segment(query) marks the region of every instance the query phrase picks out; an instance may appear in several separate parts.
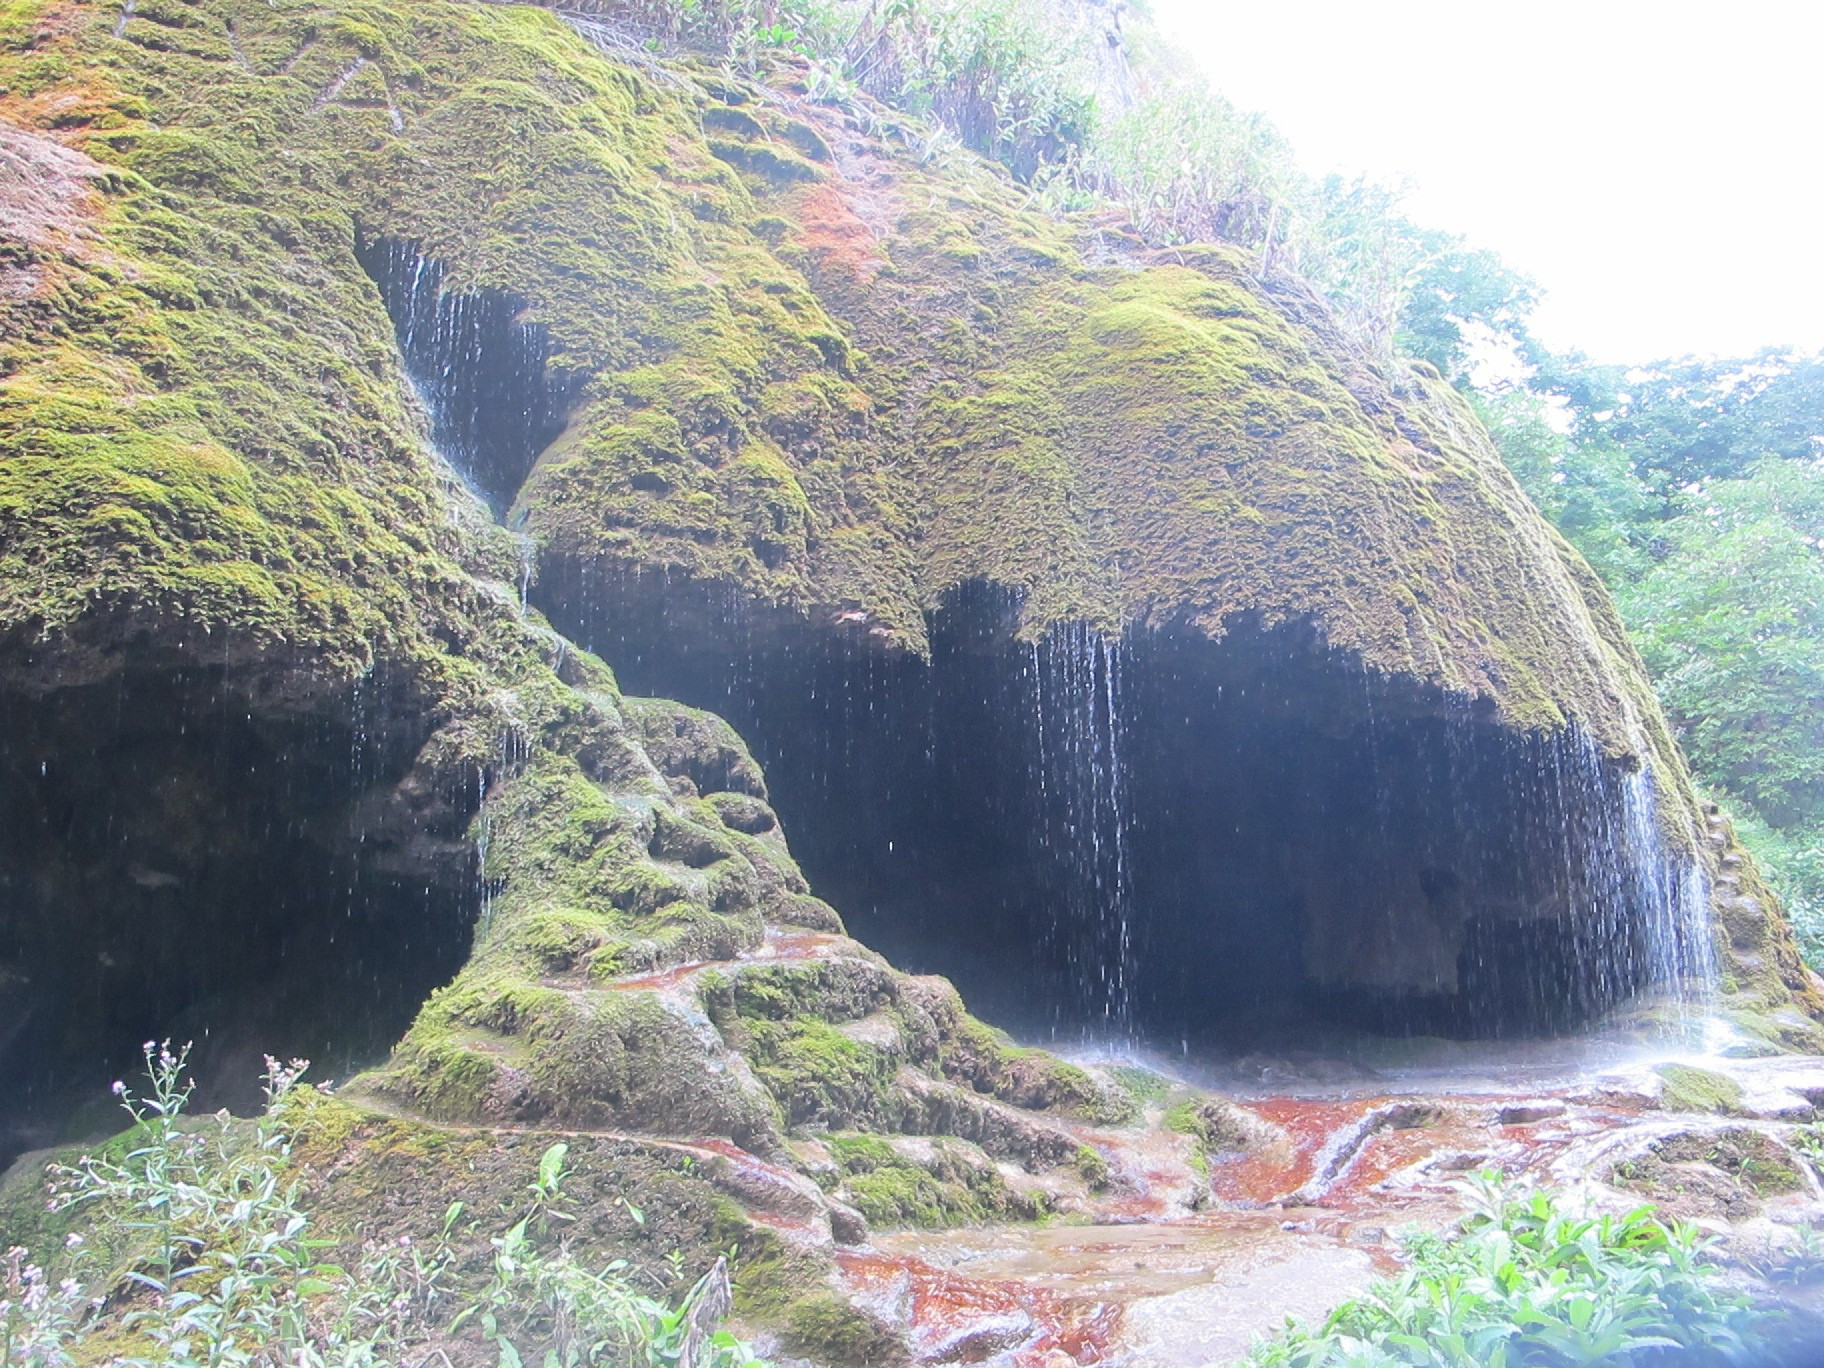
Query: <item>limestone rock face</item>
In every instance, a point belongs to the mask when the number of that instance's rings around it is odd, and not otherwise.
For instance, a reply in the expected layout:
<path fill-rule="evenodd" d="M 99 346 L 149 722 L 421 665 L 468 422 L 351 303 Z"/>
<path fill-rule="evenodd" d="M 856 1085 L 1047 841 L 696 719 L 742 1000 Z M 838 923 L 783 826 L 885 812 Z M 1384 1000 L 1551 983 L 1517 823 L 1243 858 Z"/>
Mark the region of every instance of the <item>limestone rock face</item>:
<path fill-rule="evenodd" d="M 350 1094 L 422 1122 L 712 1139 L 802 1170 L 809 1130 L 947 1136 L 1037 1173 L 1080 1162 L 1079 1126 L 1125 1119 L 1131 1097 L 982 1027 L 942 981 L 905 976 L 850 938 L 792 860 L 761 768 L 727 722 L 679 703 L 627 696 L 587 646 L 658 603 L 651 647 L 743 629 L 889 671 L 934 654 L 944 605 L 987 586 L 1012 605 L 1006 652 L 1052 639 L 1293 632 L 1334 666 L 1399 684 L 1412 715 L 1460 712 L 1494 735 L 1578 734 L 1615 774 L 1653 767 L 1665 840 L 1717 875 L 1732 1002 L 1791 1044 L 1809 1040 L 1818 1000 L 1774 904 L 1700 810 L 1644 677 L 1598 582 L 1525 501 L 1466 408 L 1430 373 L 1369 365 L 1308 295 L 1218 246 L 1154 252 L 1116 217 L 1040 215 L 1005 175 L 882 108 L 820 103 L 792 65 L 753 75 L 602 51 L 548 10 L 430 0 L 403 9 L 366 0 L 32 0 L 0 18 L 0 770 L 0 1000 L 25 1002 L 1 1077 L 52 1106 L 27 1057 L 68 1061 L 144 1016 L 206 1021 L 219 978 L 162 1007 L 121 929 L 201 938 L 287 985 L 286 1015 L 332 1035 L 340 1009 L 313 988 L 323 963 L 410 958 L 386 928 L 475 926 L 389 1059 Z M 1454 882 L 1417 855 L 1389 876 L 1410 915 L 1391 939 L 1355 923 L 1335 871 L 1308 860 L 1285 877 L 1326 897 L 1327 973 L 1351 990 L 1444 991 L 1465 952 Z M 1376 725 L 1309 693 L 1311 734 L 1340 741 Z M 72 1026 L 56 1006 L 84 982 L 109 1006 Z M 1457 939 L 1397 956 L 1385 946 L 1431 927 Z"/>

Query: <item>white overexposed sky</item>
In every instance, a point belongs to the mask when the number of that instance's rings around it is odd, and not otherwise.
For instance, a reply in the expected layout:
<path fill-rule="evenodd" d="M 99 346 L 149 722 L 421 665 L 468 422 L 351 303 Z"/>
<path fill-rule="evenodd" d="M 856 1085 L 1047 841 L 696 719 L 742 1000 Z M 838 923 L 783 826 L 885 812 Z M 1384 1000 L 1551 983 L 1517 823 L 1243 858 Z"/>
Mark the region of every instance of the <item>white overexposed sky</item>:
<path fill-rule="evenodd" d="M 1306 169 L 1411 183 L 1407 212 L 1418 223 L 1463 234 L 1533 276 L 1547 291 L 1534 330 L 1554 348 L 1579 347 L 1601 361 L 1640 362 L 1688 352 L 1738 355 L 1774 343 L 1824 348 L 1824 3 L 1770 0 L 1456 0 L 1149 0 L 1162 29 L 1195 55 L 1215 85 L 1239 106 L 1265 113 L 1291 141 Z"/>

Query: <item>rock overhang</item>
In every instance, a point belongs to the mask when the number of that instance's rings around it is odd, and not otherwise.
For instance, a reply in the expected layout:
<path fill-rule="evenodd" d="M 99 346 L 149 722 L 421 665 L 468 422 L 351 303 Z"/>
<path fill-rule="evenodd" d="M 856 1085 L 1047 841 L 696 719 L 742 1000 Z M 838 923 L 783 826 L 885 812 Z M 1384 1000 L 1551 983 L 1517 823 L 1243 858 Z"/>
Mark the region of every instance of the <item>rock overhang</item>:
<path fill-rule="evenodd" d="M 518 957 L 615 939 L 655 943 L 656 960 L 750 949 L 767 899 L 830 925 L 772 854 L 740 847 L 741 823 L 673 791 L 646 739 L 625 740 L 612 678 L 522 611 L 523 549 L 442 485 L 383 305 L 356 254 L 357 229 L 418 246 L 459 295 L 498 291 L 567 376 L 563 428 L 519 487 L 491 490 L 538 543 L 536 603 L 574 637 L 596 636 L 588 601 L 627 581 L 706 595 L 714 612 L 847 632 L 883 660 L 934 657 L 931 623 L 957 590 L 996 584 L 1022 602 L 1015 642 L 1193 629 L 1215 641 L 1253 620 L 1316 633 L 1357 668 L 1494 710 L 1490 725 L 1516 734 L 1578 725 L 1620 769 L 1651 763 L 1674 838 L 1696 811 L 1678 756 L 1599 584 L 1526 504 L 1458 399 L 1431 376 L 1370 365 L 1343 340 L 1314 301 L 1218 247 L 1151 255 L 1107 223 L 1033 215 L 999 173 L 970 159 L 921 164 L 890 114 L 872 132 L 807 99 L 789 70 L 742 91 L 746 122 L 727 118 L 729 78 L 684 64 L 664 78 L 605 59 L 548 15 L 494 6 L 418 5 L 409 18 L 350 3 L 147 12 L 113 36 L 111 17 L 65 8 L 26 35 L 80 78 L 9 86 L 0 114 L 105 166 L 81 252 L 51 253 L 11 332 L 5 392 L 6 670 L 24 700 L 56 681 L 110 679 L 147 642 L 228 667 L 253 712 L 303 677 L 330 699 L 380 666 L 429 722 L 423 773 L 478 786 L 535 769 L 548 802 L 581 814 L 546 857 L 616 867 L 564 899 L 606 898 L 613 911 L 541 906 L 508 956 L 475 962 L 497 1005 L 555 1010 Z M 1735 878 L 1726 970 L 1757 1012 L 1813 999 L 1789 939 L 1758 884 Z M 731 877 L 715 887 L 687 861 L 635 880 L 654 852 L 598 792 L 605 782 L 670 808 Z M 615 899 L 682 911 L 663 937 L 596 934 L 627 912 Z M 797 1058 L 847 1047 L 809 1035 L 769 1044 Z M 1718 865 L 1727 838 L 1706 831 L 1702 858 Z"/>

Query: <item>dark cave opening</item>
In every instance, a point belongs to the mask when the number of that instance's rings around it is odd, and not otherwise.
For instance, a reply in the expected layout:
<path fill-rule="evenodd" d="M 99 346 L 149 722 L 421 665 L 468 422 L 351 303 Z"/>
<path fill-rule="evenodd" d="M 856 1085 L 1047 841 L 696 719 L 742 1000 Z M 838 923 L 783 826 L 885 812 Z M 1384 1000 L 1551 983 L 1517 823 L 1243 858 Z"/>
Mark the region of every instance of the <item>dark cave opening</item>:
<path fill-rule="evenodd" d="M 628 691 L 669 696 L 724 713 L 756 749 L 794 849 L 815 890 L 842 910 L 852 932 L 909 971 L 944 973 L 987 1018 L 1025 1035 L 1244 1045 L 1273 1042 L 1315 1022 L 1361 1032 L 1478 1038 L 1545 1035 L 1581 1028 L 1675 970 L 1682 873 L 1639 810 L 1647 788 L 1572 732 L 1526 735 L 1499 724 L 1489 710 L 1368 670 L 1327 649 L 1308 628 L 1236 622 L 1220 642 L 1192 629 L 1134 630 L 1113 647 L 1082 627 L 1058 629 L 1036 644 L 1017 640 L 1018 601 L 998 588 L 973 585 L 931 616 L 931 660 L 880 651 L 862 636 L 651 581 L 553 581 L 541 593 L 552 618 L 606 657 Z"/>
<path fill-rule="evenodd" d="M 264 1055 L 310 1058 L 313 1079 L 339 1078 L 386 1055 L 431 990 L 450 979 L 466 958 L 479 892 L 465 828 L 478 794 L 411 792 L 401 813 L 399 790 L 424 728 L 379 685 L 302 710 L 253 705 L 215 669 L 146 669 L 45 694 L 0 696 L 0 1096 L 0 1166 L 21 1150 L 120 1129 L 109 1082 L 138 1076 L 142 1041 L 192 1042 L 197 1108 L 249 1109 L 257 1102 Z"/>
<path fill-rule="evenodd" d="M 448 268 L 423 254 L 417 244 L 394 237 L 357 239 L 356 256 L 376 286 L 392 322 L 403 362 L 430 415 L 434 445 L 499 518 L 505 514 L 540 453 L 562 433 L 581 378 L 549 364 L 551 347 L 547 328 L 524 320 L 525 300 L 501 291 L 460 292 L 447 289 Z"/>

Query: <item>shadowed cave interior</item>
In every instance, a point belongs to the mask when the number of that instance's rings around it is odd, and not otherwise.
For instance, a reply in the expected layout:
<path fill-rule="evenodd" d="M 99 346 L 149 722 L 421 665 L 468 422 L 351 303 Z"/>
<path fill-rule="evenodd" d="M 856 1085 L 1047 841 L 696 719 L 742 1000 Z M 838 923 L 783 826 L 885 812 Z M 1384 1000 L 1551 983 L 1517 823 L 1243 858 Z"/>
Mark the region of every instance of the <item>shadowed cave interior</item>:
<path fill-rule="evenodd" d="M 525 300 L 500 291 L 462 292 L 445 289 L 447 271 L 441 262 L 424 255 L 416 244 L 395 238 L 358 239 L 355 254 L 377 290 L 392 322 L 401 357 L 430 417 L 432 442 L 497 517 L 506 511 L 540 453 L 561 434 L 582 378 L 549 365 L 550 343 L 546 327 L 523 319 Z"/>
<path fill-rule="evenodd" d="M 1556 1033 L 1585 1025 L 1670 969 L 1667 921 L 1681 875 L 1647 823 L 1629 822 L 1629 778 L 1573 734 L 1520 735 L 1440 694 L 1353 666 L 1305 629 L 1238 622 L 1220 643 L 1192 629 L 1136 630 L 1114 648 L 1083 628 L 1055 630 L 1036 646 L 1017 640 L 1018 600 L 993 586 L 972 585 L 931 616 L 931 660 L 881 651 L 862 635 L 793 618 L 729 610 L 726 599 L 645 581 L 546 586 L 546 611 L 605 655 L 628 691 L 674 697 L 725 713 L 757 751 L 793 848 L 815 889 L 843 912 L 852 932 L 909 971 L 947 974 L 986 1017 L 1025 1035 L 1262 1046 L 1318 1021 L 1362 1032 L 1489 1037 Z"/>
<path fill-rule="evenodd" d="M 312 1078 L 337 1078 L 386 1054 L 430 990 L 452 977 L 465 958 L 479 890 L 465 828 L 479 794 L 399 792 L 424 728 L 407 705 L 371 681 L 365 697 L 252 703 L 213 669 L 140 670 L 40 695 L 0 694 L 0 1097 L 0 1166 L 22 1149 L 120 1129 L 110 1081 L 139 1077 L 141 1041 L 193 1042 L 198 1109 L 256 1104 L 264 1054 L 312 1059 Z"/>

